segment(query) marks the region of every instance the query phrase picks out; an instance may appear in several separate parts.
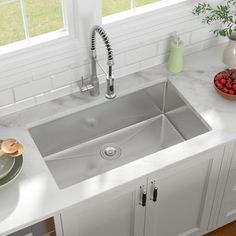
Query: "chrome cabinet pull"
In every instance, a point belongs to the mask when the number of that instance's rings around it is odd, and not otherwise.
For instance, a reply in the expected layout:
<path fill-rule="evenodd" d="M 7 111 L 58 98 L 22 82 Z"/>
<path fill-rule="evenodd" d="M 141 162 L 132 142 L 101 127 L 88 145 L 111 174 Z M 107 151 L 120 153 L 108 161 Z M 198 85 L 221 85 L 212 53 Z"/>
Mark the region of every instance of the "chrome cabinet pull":
<path fill-rule="evenodd" d="M 146 192 L 143 192 L 142 197 L 142 206 L 145 207 L 146 206 L 146 202 L 147 196 Z"/>

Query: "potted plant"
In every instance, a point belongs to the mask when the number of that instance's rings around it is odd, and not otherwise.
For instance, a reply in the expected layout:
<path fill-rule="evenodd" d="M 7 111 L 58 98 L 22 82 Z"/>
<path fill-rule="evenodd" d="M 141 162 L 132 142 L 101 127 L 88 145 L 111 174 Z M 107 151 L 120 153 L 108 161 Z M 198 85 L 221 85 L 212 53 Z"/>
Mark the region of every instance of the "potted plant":
<path fill-rule="evenodd" d="M 193 15 L 202 16 L 202 23 L 210 25 L 213 24 L 218 23 L 217 25 L 218 27 L 212 31 L 216 37 L 221 36 L 229 38 L 229 42 L 224 51 L 223 56 L 223 62 L 227 65 L 231 67 L 236 66 L 236 0 L 224 0 L 221 4 L 213 6 L 211 3 L 201 1 L 196 5 L 194 7 L 192 11 Z"/>

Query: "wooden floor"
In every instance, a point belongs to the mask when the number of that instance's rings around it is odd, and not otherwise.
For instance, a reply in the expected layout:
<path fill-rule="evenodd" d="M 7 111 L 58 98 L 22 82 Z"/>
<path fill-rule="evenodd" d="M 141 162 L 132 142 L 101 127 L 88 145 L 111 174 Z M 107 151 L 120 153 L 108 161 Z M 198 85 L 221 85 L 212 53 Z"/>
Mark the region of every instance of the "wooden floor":
<path fill-rule="evenodd" d="M 234 222 L 223 227 L 206 235 L 204 236 L 236 236 L 236 221 L 234 221 Z"/>

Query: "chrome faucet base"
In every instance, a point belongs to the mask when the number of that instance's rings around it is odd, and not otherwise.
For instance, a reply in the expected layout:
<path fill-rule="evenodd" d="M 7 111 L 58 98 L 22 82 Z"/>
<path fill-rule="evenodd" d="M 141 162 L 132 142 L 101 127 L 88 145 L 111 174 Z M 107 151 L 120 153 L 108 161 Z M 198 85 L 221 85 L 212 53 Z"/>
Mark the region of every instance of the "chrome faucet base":
<path fill-rule="evenodd" d="M 96 97 L 100 95 L 100 90 L 98 78 L 96 76 L 95 80 L 93 77 L 91 80 L 91 84 L 93 87 L 94 88 L 89 91 L 91 96 Z"/>
<path fill-rule="evenodd" d="M 112 99 L 116 98 L 116 94 L 114 93 L 112 94 L 105 94 L 105 97 L 108 99 Z"/>

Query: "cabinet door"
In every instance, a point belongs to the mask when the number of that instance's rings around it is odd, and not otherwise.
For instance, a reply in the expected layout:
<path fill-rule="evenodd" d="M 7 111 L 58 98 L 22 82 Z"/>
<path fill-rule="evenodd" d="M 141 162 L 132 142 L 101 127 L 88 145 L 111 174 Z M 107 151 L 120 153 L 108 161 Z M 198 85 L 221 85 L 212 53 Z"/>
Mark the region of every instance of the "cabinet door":
<path fill-rule="evenodd" d="M 225 189 L 223 199 L 221 203 L 220 214 L 219 213 L 218 225 L 223 225 L 233 221 L 236 220 L 236 147 L 235 145 L 234 150 L 230 164 L 230 167 L 226 184 L 224 191 Z"/>
<path fill-rule="evenodd" d="M 128 188 L 124 192 L 120 187 L 118 191 L 120 196 L 116 197 L 105 196 L 101 198 L 106 199 L 102 201 L 94 199 L 96 204 L 86 209 L 81 211 L 80 206 L 68 209 L 61 214 L 63 231 L 65 236 L 143 236 L 144 232 L 144 226 L 145 208 L 140 203 L 141 192 L 140 186 L 146 186 L 146 178 L 145 181 L 139 182 L 133 186 L 133 185 Z"/>
<path fill-rule="evenodd" d="M 218 177 L 223 153 L 223 148 L 219 148 L 212 152 L 199 155 L 192 158 L 189 162 L 167 171 L 164 171 L 149 178 L 148 198 L 146 216 L 145 236 L 190 236 L 201 235 L 208 230 L 207 229 L 210 217 Z M 153 201 L 153 195 L 155 187 L 157 188 L 158 192 L 156 201 Z"/>

